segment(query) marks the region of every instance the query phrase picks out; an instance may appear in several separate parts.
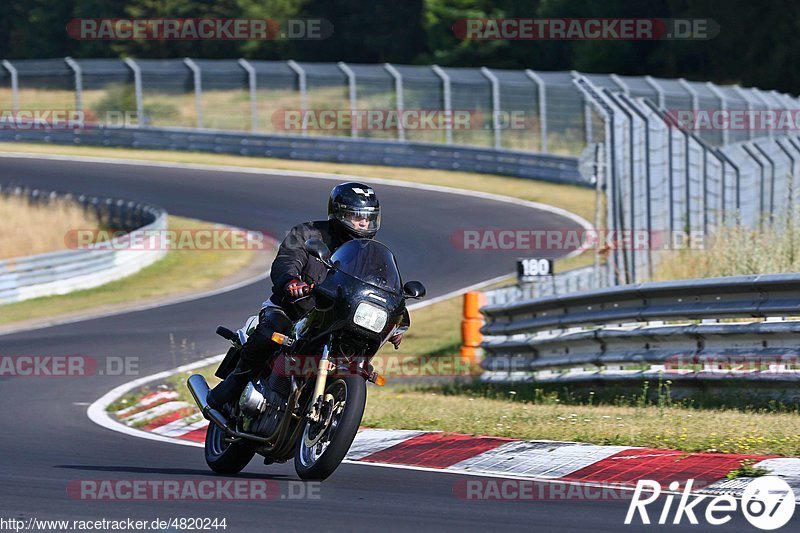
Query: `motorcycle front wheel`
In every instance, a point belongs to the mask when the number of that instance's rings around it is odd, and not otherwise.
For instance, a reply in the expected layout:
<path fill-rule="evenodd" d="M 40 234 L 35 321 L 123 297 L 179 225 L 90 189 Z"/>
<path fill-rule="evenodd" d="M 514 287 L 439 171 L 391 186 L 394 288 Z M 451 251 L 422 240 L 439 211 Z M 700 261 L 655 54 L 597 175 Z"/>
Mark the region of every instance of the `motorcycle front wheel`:
<path fill-rule="evenodd" d="M 303 432 L 297 441 L 294 460 L 296 472 L 302 480 L 324 480 L 334 472 L 346 455 L 355 437 L 362 419 L 366 401 L 366 382 L 361 376 L 353 375 L 334 379 L 326 385 L 325 396 L 328 400 L 322 410 L 321 422 L 315 423 L 306 419 Z"/>

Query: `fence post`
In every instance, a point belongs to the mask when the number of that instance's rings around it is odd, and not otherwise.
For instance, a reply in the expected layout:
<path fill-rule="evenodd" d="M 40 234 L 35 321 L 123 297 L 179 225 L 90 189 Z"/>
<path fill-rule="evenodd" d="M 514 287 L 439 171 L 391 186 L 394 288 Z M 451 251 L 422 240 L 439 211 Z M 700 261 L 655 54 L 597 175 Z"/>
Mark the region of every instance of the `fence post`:
<path fill-rule="evenodd" d="M 732 87 L 735 92 L 740 95 L 743 100 L 745 100 L 747 108 L 748 116 L 748 120 L 752 115 L 753 107 L 750 99 L 747 94 L 740 85 L 736 84 L 732 86 Z M 755 134 L 754 130 L 748 127 L 748 139 L 752 140 L 754 138 Z M 769 104 L 763 100 L 763 101 L 769 110 Z M 771 131 L 769 136 L 772 136 Z"/>
<path fill-rule="evenodd" d="M 610 78 L 616 85 L 620 87 L 622 91 L 626 96 L 630 97 L 630 92 L 629 88 L 625 82 L 616 74 L 610 74 Z"/>
<path fill-rule="evenodd" d="M 630 109 L 634 113 L 644 122 L 645 158 L 645 197 L 646 195 L 645 212 L 648 238 L 647 259 L 648 280 L 652 280 L 653 273 L 652 247 L 649 242 L 652 237 L 651 179 L 650 170 L 651 166 L 650 157 L 650 121 L 646 114 L 639 109 L 630 97 L 626 94 L 619 97 Z"/>
<path fill-rule="evenodd" d="M 622 113 L 626 117 L 628 125 L 628 163 L 630 175 L 629 184 L 629 200 L 630 226 L 626 229 L 630 232 L 635 231 L 636 207 L 635 201 L 636 197 L 635 193 L 636 187 L 635 145 L 634 140 L 635 125 L 633 115 L 627 108 L 618 96 L 614 94 L 607 88 L 603 88 L 602 91 L 608 100 L 612 102 Z M 638 282 L 636 274 L 636 251 L 635 247 L 631 247 L 629 254 L 622 253 L 626 258 L 626 275 L 625 279 L 626 283 L 634 283 Z M 624 229 L 624 213 L 622 216 L 622 225 Z M 621 207 L 624 208 L 621 200 L 620 202 Z"/>
<path fill-rule="evenodd" d="M 200 129 L 203 128 L 202 107 L 202 88 L 201 71 L 198 65 L 194 61 L 189 58 L 184 58 L 184 62 L 191 71 L 192 71 L 193 75 L 195 94 L 196 122 L 196 128 Z"/>
<path fill-rule="evenodd" d="M 584 98 L 583 114 L 584 126 L 584 135 L 587 146 L 593 142 L 593 128 L 592 119 L 591 106 L 588 100 Z M 577 70 L 571 70 L 570 72 L 574 79 L 581 75 Z"/>
<path fill-rule="evenodd" d="M 775 196 L 775 181 L 776 167 L 775 160 L 760 146 L 756 143 L 752 143 L 753 147 L 764 157 L 771 166 L 770 187 L 770 222 L 771 224 L 775 214 L 774 210 Z"/>
<path fill-rule="evenodd" d="M 255 132 L 257 129 L 257 76 L 254 68 L 246 59 L 240 58 L 237 63 L 248 73 L 248 83 L 250 104 L 251 120 L 251 131 Z"/>
<path fill-rule="evenodd" d="M 716 85 L 710 82 L 706 82 L 706 85 L 714 94 L 720 101 L 720 111 L 725 113 L 728 109 L 726 97 Z M 722 128 L 722 145 L 728 145 L 729 143 L 730 132 L 728 128 Z"/>
<path fill-rule="evenodd" d="M 527 68 L 524 73 L 537 85 L 538 99 L 538 106 L 540 125 L 540 144 L 542 153 L 547 154 L 548 152 L 548 146 L 547 137 L 548 133 L 547 120 L 547 112 L 546 89 L 544 80 L 533 71 Z"/>
<path fill-rule="evenodd" d="M 699 110 L 699 96 L 696 90 L 684 79 L 680 78 L 678 82 L 687 92 L 690 96 L 692 104 L 692 109 L 696 114 Z"/>
<path fill-rule="evenodd" d="M 19 97 L 18 76 L 18 72 L 16 68 L 7 60 L 3 60 L 2 64 L 10 74 L 11 80 L 12 102 L 12 110 L 16 115 L 19 111 Z"/>
<path fill-rule="evenodd" d="M 442 80 L 443 92 L 443 110 L 445 115 L 448 119 L 445 121 L 446 135 L 446 144 L 450 145 L 453 141 L 452 136 L 452 111 L 451 88 L 450 78 L 442 68 L 437 65 L 433 65 L 432 68 L 433 72 Z"/>
<path fill-rule="evenodd" d="M 401 74 L 394 66 L 389 63 L 384 63 L 384 67 L 394 80 L 396 106 L 396 110 L 400 119 L 398 122 L 398 140 L 405 141 L 405 131 L 403 125 L 403 120 L 402 120 L 404 108 L 403 89 L 403 79 Z"/>
<path fill-rule="evenodd" d="M 793 224 L 794 220 L 794 211 L 793 206 L 796 189 L 795 178 L 797 174 L 795 166 L 796 160 L 792 153 L 792 151 L 784 146 L 780 141 L 780 139 L 776 139 L 775 143 L 784 153 L 791 162 L 791 171 L 790 178 L 788 181 L 789 197 L 788 195 L 789 200 L 787 203 L 788 208 L 787 221 L 787 226 Z"/>
<path fill-rule="evenodd" d="M 346 75 L 348 82 L 348 91 L 350 111 L 351 117 L 350 116 L 351 128 L 351 137 L 355 138 L 358 137 L 358 124 L 356 118 L 356 107 L 357 103 L 356 84 L 356 78 L 355 74 L 346 63 L 341 61 L 336 64 L 342 72 Z"/>
<path fill-rule="evenodd" d="M 123 61 L 131 70 L 133 74 L 137 117 L 137 127 L 141 127 L 145 122 L 143 106 L 143 100 L 142 79 L 141 70 L 137 63 L 132 59 L 126 57 Z"/>
<path fill-rule="evenodd" d="M 742 144 L 741 147 L 748 156 L 755 161 L 760 168 L 760 173 L 761 177 L 760 181 L 759 220 L 758 219 L 759 228 L 763 228 L 763 222 L 765 207 L 764 192 L 765 186 L 765 165 L 753 151 L 746 144 Z"/>
<path fill-rule="evenodd" d="M 500 149 L 502 145 L 501 138 L 502 131 L 500 125 L 500 90 L 498 78 L 486 67 L 481 67 L 481 72 L 489 81 L 491 85 L 492 109 L 492 124 L 494 140 L 494 149 Z"/>
<path fill-rule="evenodd" d="M 647 84 L 651 86 L 656 92 L 658 97 L 658 105 L 659 109 L 666 109 L 666 98 L 664 90 L 652 76 L 645 76 L 645 80 Z"/>
<path fill-rule="evenodd" d="M 66 64 L 71 68 L 74 74 L 75 100 L 76 109 L 79 113 L 83 113 L 83 107 L 82 96 L 83 90 L 82 75 L 82 71 L 79 65 L 70 57 L 66 57 L 65 60 Z M 84 122 L 82 118 L 80 122 Z"/>
<path fill-rule="evenodd" d="M 300 95 L 300 106 L 301 116 L 303 117 L 302 124 L 302 135 L 308 135 L 307 120 L 307 95 L 306 74 L 303 68 L 293 60 L 288 60 L 287 65 L 298 75 L 298 88 Z"/>

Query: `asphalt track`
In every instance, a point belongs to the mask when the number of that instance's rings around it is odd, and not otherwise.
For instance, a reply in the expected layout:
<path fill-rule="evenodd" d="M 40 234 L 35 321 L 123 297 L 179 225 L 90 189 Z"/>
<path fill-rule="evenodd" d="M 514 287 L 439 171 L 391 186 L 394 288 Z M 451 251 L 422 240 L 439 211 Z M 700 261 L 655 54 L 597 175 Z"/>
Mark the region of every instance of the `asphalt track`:
<path fill-rule="evenodd" d="M 437 531 L 633 531 L 672 530 L 675 526 L 623 526 L 628 501 L 466 501 L 453 494 L 460 475 L 344 463 L 320 488 L 316 499 L 294 499 L 289 497 L 298 486 L 292 464 L 264 466 L 255 459 L 242 475 L 246 479 L 273 480 L 281 495 L 270 501 L 99 501 L 79 499 L 67 489 L 78 480 L 218 480 L 207 468 L 200 449 L 134 438 L 95 425 L 86 417 L 86 405 L 134 376 L 95 375 L 82 377 L 0 377 L 0 518 L 93 520 L 191 517 L 225 518 L 228 531 L 336 530 Z M 170 213 L 266 231 L 278 236 L 296 222 L 324 216 L 325 200 L 332 181 L 236 173 L 0 157 L 0 181 L 84 193 L 115 196 L 163 205 Z M 266 280 L 251 286 L 199 300 L 0 337 L 0 355 L 90 355 L 101 361 L 108 357 L 138 357 L 138 375 L 148 375 L 224 351 L 227 344 L 213 333 L 217 324 L 237 326 L 258 307 L 270 287 Z M 512 271 L 516 252 L 464 252 L 453 247 L 449 236 L 462 229 L 487 228 L 576 229 L 575 221 L 526 207 L 481 199 L 399 187 L 381 186 L 375 188 L 385 209 L 380 239 L 394 250 L 405 279 L 422 279 L 432 297 Z M 694 531 L 743 531 L 752 529 L 739 514 L 725 526 L 683 526 Z"/>

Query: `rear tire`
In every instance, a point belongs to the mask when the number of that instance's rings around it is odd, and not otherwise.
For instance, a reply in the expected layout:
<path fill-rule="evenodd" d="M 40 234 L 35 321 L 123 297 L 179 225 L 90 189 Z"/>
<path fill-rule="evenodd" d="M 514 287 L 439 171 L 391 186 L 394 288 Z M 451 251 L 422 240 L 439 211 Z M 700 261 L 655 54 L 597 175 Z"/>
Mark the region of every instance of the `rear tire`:
<path fill-rule="evenodd" d="M 346 455 L 355 437 L 362 419 L 367 395 L 366 383 L 362 376 L 351 375 L 335 379 L 326 386 L 325 394 L 332 394 L 337 401 L 344 399 L 344 408 L 338 417 L 335 413 L 328 429 L 327 442 L 320 455 L 315 455 L 314 450 L 317 446 L 309 447 L 304 444 L 311 428 L 309 420 L 304 423 L 304 431 L 297 441 L 294 460 L 295 469 L 299 477 L 304 480 L 324 480 L 334 472 Z"/>
<path fill-rule="evenodd" d="M 205 453 L 206 461 L 211 470 L 217 473 L 230 475 L 238 473 L 245 468 L 255 454 L 255 450 L 247 444 L 239 443 L 228 443 L 223 440 L 226 435 L 217 425 L 211 422 L 208 427 L 206 434 L 205 447 Z"/>

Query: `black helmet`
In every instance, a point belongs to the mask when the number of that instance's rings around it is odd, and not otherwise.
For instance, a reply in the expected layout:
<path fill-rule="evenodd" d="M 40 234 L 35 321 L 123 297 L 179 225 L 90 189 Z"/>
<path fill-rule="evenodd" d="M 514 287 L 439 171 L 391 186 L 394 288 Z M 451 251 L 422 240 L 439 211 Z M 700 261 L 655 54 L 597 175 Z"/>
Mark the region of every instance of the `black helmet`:
<path fill-rule="evenodd" d="M 348 234 L 354 238 L 373 238 L 379 229 L 381 218 L 379 202 L 372 188 L 363 184 L 355 182 L 349 182 L 335 186 L 331 192 L 328 207 L 328 219 L 338 224 Z M 364 225 L 360 220 L 366 220 L 366 224 Z"/>

